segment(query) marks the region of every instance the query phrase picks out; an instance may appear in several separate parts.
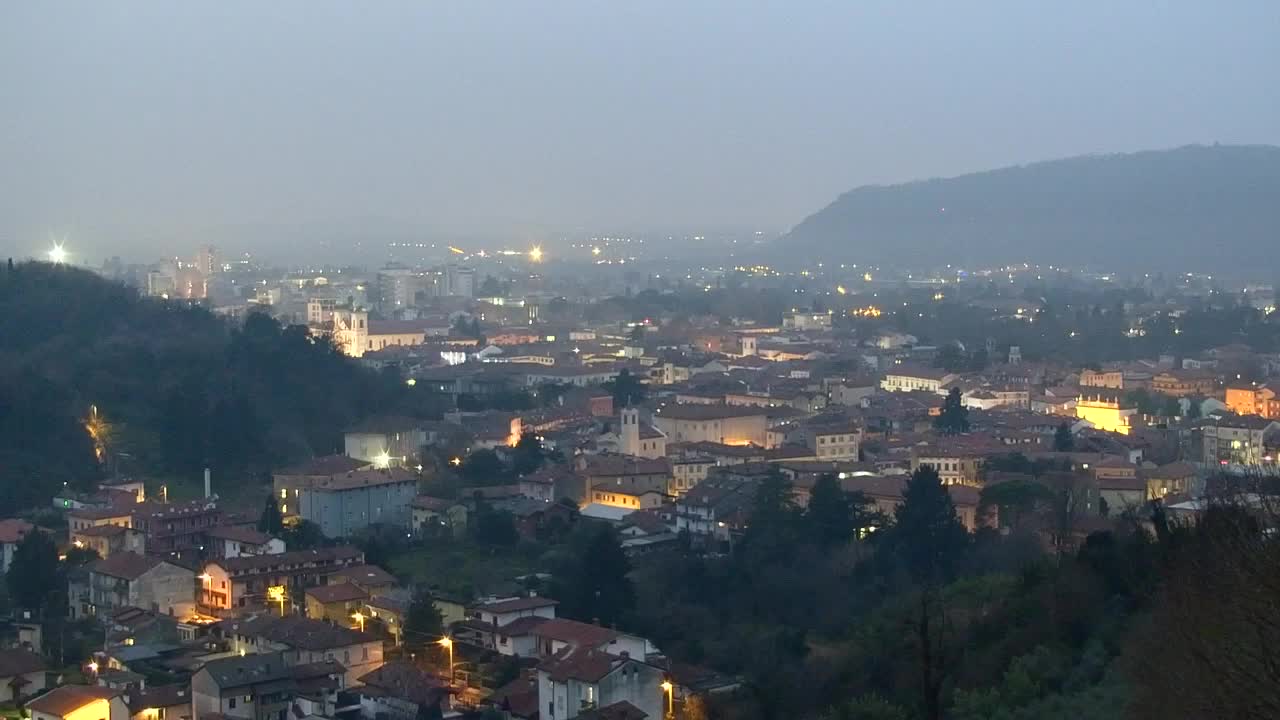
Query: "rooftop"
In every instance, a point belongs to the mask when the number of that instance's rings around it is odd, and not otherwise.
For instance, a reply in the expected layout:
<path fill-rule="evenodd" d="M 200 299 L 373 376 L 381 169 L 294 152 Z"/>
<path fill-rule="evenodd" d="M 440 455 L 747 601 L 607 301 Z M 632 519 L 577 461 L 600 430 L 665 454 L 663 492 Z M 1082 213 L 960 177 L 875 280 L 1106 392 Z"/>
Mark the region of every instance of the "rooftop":
<path fill-rule="evenodd" d="M 11 678 L 15 676 L 46 670 L 46 665 L 42 656 L 33 652 L 23 649 L 16 648 L 0 650 L 0 678 Z"/>
<path fill-rule="evenodd" d="M 336 546 L 309 550 L 295 551 L 271 555 L 263 555 L 245 556 L 218 560 L 212 563 L 222 568 L 232 575 L 281 566 L 293 566 L 311 563 L 329 563 L 361 559 L 364 553 L 352 546 Z"/>
<path fill-rule="evenodd" d="M 764 408 L 715 404 L 669 404 L 656 409 L 653 415 L 657 418 L 688 421 L 704 421 L 756 416 L 763 417 L 767 414 Z"/>
<path fill-rule="evenodd" d="M 306 596 L 324 604 L 339 602 L 350 602 L 367 599 L 368 595 L 364 590 L 349 582 L 343 582 L 336 584 L 331 584 L 310 588 L 305 591 Z"/>
<path fill-rule="evenodd" d="M 264 545 L 272 539 L 270 535 L 246 526 L 222 526 L 208 529 L 205 534 L 211 538 L 229 540 L 252 545 Z"/>
<path fill-rule="evenodd" d="M 75 685 L 66 685 L 55 688 L 41 696 L 27 702 L 26 706 L 28 710 L 54 716 L 63 717 L 98 700 L 108 700 L 120 695 L 122 691 L 117 689 L 97 686 Z"/>
<path fill-rule="evenodd" d="M 273 472 L 278 476 L 329 476 L 353 471 L 368 467 L 370 463 L 343 455 L 330 455 L 315 458 L 300 464 L 295 465 Z"/>
<path fill-rule="evenodd" d="M 89 566 L 90 572 L 130 580 L 136 579 L 156 566 L 160 565 L 163 561 L 157 558 L 143 556 L 133 552 L 120 552 L 94 562 Z"/>
<path fill-rule="evenodd" d="M 312 488 L 313 491 L 341 491 L 358 489 L 365 487 L 404 483 L 417 483 L 417 477 L 413 472 L 405 468 L 394 467 L 390 468 L 357 470 L 331 476 Z"/>
<path fill-rule="evenodd" d="M 269 641 L 304 650 L 319 651 L 377 641 L 375 637 L 353 629 L 339 627 L 322 621 L 297 616 L 281 617 L 270 615 L 265 615 L 233 625 L 236 632 L 249 636 L 262 637 Z"/>
<path fill-rule="evenodd" d="M 501 614 L 556 606 L 559 602 L 547 597 L 532 597 L 516 598 L 476 605 L 473 609 L 496 614 Z"/>
<path fill-rule="evenodd" d="M 0 543 L 16 543 L 22 540 L 25 535 L 35 528 L 33 524 L 21 519 L 11 518 L 9 519 L 0 520 Z"/>

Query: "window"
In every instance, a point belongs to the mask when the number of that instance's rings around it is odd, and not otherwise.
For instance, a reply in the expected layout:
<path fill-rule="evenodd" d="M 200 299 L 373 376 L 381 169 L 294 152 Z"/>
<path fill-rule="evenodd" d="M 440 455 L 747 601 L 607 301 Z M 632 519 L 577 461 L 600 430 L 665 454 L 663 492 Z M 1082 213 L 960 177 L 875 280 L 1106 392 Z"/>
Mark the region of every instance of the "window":
<path fill-rule="evenodd" d="M 350 663 L 350 654 L 349 650 L 344 650 L 343 655 L 343 661 L 344 665 Z"/>
<path fill-rule="evenodd" d="M 229 709 L 235 709 L 236 707 L 236 698 L 233 697 L 229 699 L 228 704 Z"/>
<path fill-rule="evenodd" d="M 288 492 L 286 488 L 282 488 L 280 491 L 280 495 L 281 499 L 287 499 Z"/>
<path fill-rule="evenodd" d="M 284 514 L 288 512 L 288 508 L 287 504 L 282 503 L 281 506 L 281 513 Z"/>

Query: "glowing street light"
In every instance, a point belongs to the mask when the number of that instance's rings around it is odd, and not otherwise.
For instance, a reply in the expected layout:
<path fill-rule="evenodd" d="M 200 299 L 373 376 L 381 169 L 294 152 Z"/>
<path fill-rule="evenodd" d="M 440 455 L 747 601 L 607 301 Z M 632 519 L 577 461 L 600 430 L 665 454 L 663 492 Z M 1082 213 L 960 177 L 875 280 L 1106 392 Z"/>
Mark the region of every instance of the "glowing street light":
<path fill-rule="evenodd" d="M 460 466 L 462 463 L 461 457 L 454 456 L 449 462 L 452 465 L 456 467 Z"/>
<path fill-rule="evenodd" d="M 388 452 L 384 450 L 373 458 L 375 467 L 382 469 L 388 468 L 391 460 Z"/>
<path fill-rule="evenodd" d="M 358 623 L 360 632 L 364 632 L 365 628 L 365 615 L 359 611 L 355 611 L 351 617 Z"/>
<path fill-rule="evenodd" d="M 55 264 L 62 264 L 67 260 L 68 254 L 62 244 L 55 244 L 47 253 L 49 260 Z"/>
<path fill-rule="evenodd" d="M 452 639 L 448 636 L 443 636 L 437 643 L 448 650 L 449 662 L 449 674 L 450 684 L 452 685 L 454 681 L 454 666 L 453 643 Z"/>
<path fill-rule="evenodd" d="M 287 597 L 285 585 L 268 587 L 267 592 L 267 599 L 271 602 L 277 602 L 280 604 L 281 616 L 285 616 L 285 604 Z"/>
<path fill-rule="evenodd" d="M 664 680 L 660 686 L 666 695 L 667 701 L 667 711 L 666 718 L 674 718 L 673 701 L 673 695 L 674 685 L 668 680 Z"/>
<path fill-rule="evenodd" d="M 196 577 L 202 581 L 203 590 L 204 594 L 202 599 L 208 602 L 209 598 L 212 578 L 213 577 L 206 572 Z"/>
<path fill-rule="evenodd" d="M 91 673 L 96 676 L 99 668 L 99 664 L 95 661 L 91 660 L 87 666 Z"/>
<path fill-rule="evenodd" d="M 528 251 L 528 256 L 531 261 L 536 263 L 542 261 L 543 257 L 543 251 L 540 246 L 535 245 Z"/>
<path fill-rule="evenodd" d="M 603 252 L 599 246 L 593 246 L 591 251 L 593 256 L 598 256 Z"/>

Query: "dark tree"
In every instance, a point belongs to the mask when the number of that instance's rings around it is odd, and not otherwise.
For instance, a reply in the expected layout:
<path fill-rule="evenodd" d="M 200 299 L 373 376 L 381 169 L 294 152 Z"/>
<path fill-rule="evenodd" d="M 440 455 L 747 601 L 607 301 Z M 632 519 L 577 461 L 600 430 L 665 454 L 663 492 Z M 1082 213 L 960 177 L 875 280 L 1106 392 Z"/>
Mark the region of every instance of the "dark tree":
<path fill-rule="evenodd" d="M 623 368 L 616 379 L 608 384 L 613 394 L 615 408 L 619 408 L 640 403 L 646 395 L 646 386 L 631 373 L 629 369 Z"/>
<path fill-rule="evenodd" d="M 512 470 L 516 475 L 521 476 L 534 472 L 540 468 L 546 458 L 546 453 L 540 439 L 534 433 L 526 432 L 521 437 L 511 454 Z"/>
<path fill-rule="evenodd" d="M 514 523 L 514 518 L 510 512 L 494 509 L 483 503 L 479 503 L 476 510 L 474 520 L 468 524 L 472 527 L 476 542 L 486 545 L 495 546 L 512 546 L 518 543 L 519 535 Z"/>
<path fill-rule="evenodd" d="M 1054 449 L 1058 452 L 1071 452 L 1074 446 L 1074 437 L 1068 424 L 1064 422 L 1059 424 L 1055 431 L 1054 440 Z"/>
<path fill-rule="evenodd" d="M 503 484 L 510 478 L 508 469 L 496 452 L 488 449 L 474 451 L 466 457 L 460 468 L 461 474 L 467 486 L 472 487 L 484 487 Z"/>
<path fill-rule="evenodd" d="M 584 525 L 571 543 L 571 555 L 561 575 L 556 581 L 556 594 L 566 615 L 582 621 L 599 623 L 606 626 L 614 625 L 630 614 L 635 606 L 635 590 L 628 575 L 631 566 L 619 543 L 615 530 L 608 525 L 588 526 Z"/>
<path fill-rule="evenodd" d="M 319 548 L 325 545 L 326 539 L 319 525 L 311 521 L 305 520 L 300 520 L 288 528 L 282 533 L 287 549 L 293 551 Z"/>
<path fill-rule="evenodd" d="M 792 485 L 780 471 L 775 468 L 760 483 L 752 500 L 747 528 L 744 534 L 741 549 L 744 556 L 750 558 L 751 562 L 770 562 L 782 557 L 790 556 L 801 539 L 801 513 L 792 496 Z"/>
<path fill-rule="evenodd" d="M 967 360 L 961 348 L 955 343 L 948 343 L 940 348 L 933 364 L 950 372 L 957 372 L 966 369 Z"/>
<path fill-rule="evenodd" d="M 967 531 L 957 518 L 953 501 L 934 469 L 924 466 L 915 471 L 907 482 L 903 495 L 903 503 L 895 510 L 895 523 L 890 532 L 890 543 L 898 558 L 916 581 L 923 584 L 941 584 L 953 578 L 958 564 L 964 553 L 969 540 Z"/>
<path fill-rule="evenodd" d="M 47 533 L 33 529 L 17 544 L 6 577 L 6 581 L 10 596 L 19 607 L 37 610 L 50 601 L 50 595 L 61 589 L 58 555 L 56 545 Z"/>
<path fill-rule="evenodd" d="M 98 552 L 92 548 L 84 547 L 70 547 L 65 554 L 65 563 L 67 567 L 81 567 L 89 564 L 101 558 Z"/>
<path fill-rule="evenodd" d="M 850 499 L 841 487 L 835 475 L 828 473 L 820 477 L 813 486 L 805 516 L 806 528 L 820 546 L 836 546 L 849 542 L 854 536 L 855 529 L 852 504 Z"/>
<path fill-rule="evenodd" d="M 276 500 L 273 496 L 269 496 L 266 501 L 258 521 L 257 528 L 259 531 L 276 537 L 279 537 L 283 530 L 283 519 L 278 505 Z"/>
<path fill-rule="evenodd" d="M 970 426 L 968 418 L 968 409 L 964 407 L 960 389 L 953 387 L 945 399 L 941 413 L 935 420 L 935 428 L 946 434 L 956 434 L 968 432 Z"/>
<path fill-rule="evenodd" d="M 424 590 L 418 590 L 413 596 L 404 620 L 404 645 L 410 652 L 421 653 L 440 639 L 444 634 L 444 625 L 442 613 L 435 605 L 431 594 Z"/>

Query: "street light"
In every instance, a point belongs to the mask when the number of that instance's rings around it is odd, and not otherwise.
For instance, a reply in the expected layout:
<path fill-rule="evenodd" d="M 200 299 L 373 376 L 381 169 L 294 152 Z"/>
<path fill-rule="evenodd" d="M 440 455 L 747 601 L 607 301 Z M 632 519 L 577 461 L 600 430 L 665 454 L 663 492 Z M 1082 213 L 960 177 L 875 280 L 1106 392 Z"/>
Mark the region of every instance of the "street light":
<path fill-rule="evenodd" d="M 536 263 L 541 261 L 543 258 L 543 251 L 540 246 L 533 246 L 528 253 L 528 256 L 531 261 Z"/>
<path fill-rule="evenodd" d="M 447 649 L 449 657 L 449 675 L 450 685 L 452 685 L 454 681 L 454 666 L 453 643 L 452 638 L 445 636 L 438 641 L 438 644 Z"/>
<path fill-rule="evenodd" d="M 66 261 L 68 254 L 62 244 L 55 244 L 47 253 L 49 260 L 55 264 L 61 264 Z"/>
<path fill-rule="evenodd" d="M 212 577 L 206 572 L 196 577 L 202 581 L 204 595 L 203 599 L 205 605 L 209 605 L 210 595 Z"/>
<path fill-rule="evenodd" d="M 359 630 L 364 633 L 365 627 L 365 615 L 359 611 L 355 611 L 351 616 L 359 625 Z"/>
<path fill-rule="evenodd" d="M 286 587 L 282 586 L 272 586 L 267 589 L 267 599 L 272 602 L 277 602 L 280 604 L 281 616 L 285 616 L 285 602 L 287 598 Z"/>
<path fill-rule="evenodd" d="M 91 673 L 96 676 L 98 671 L 99 666 L 96 661 L 91 660 L 87 666 Z"/>
<path fill-rule="evenodd" d="M 674 718 L 673 701 L 673 695 L 674 685 L 668 680 L 664 680 L 660 686 L 666 695 L 667 699 L 667 718 Z"/>

